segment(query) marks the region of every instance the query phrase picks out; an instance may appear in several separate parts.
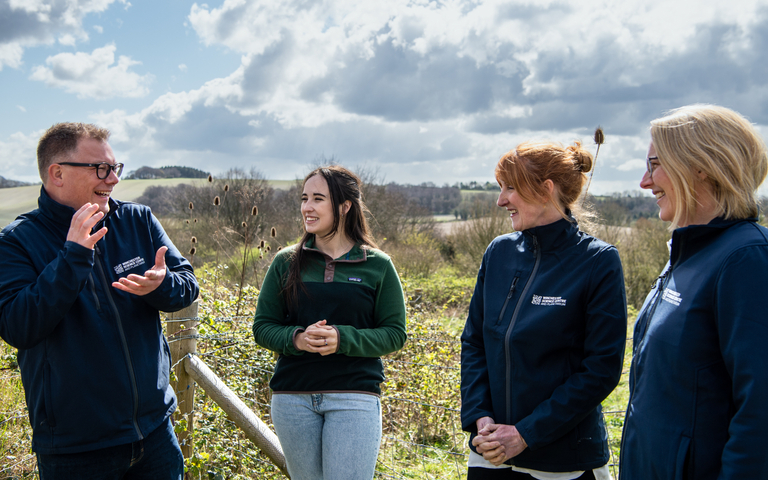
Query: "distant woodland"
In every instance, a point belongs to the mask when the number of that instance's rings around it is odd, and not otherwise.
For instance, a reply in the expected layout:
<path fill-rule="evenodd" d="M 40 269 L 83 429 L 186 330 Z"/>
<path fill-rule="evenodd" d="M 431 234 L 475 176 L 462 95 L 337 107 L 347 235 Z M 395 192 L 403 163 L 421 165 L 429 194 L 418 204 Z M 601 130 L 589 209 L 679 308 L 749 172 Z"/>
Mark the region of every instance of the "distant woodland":
<path fill-rule="evenodd" d="M 11 188 L 16 187 L 33 185 L 33 183 L 25 182 L 9 179 L 7 179 L 0 175 L 0 188 Z"/>

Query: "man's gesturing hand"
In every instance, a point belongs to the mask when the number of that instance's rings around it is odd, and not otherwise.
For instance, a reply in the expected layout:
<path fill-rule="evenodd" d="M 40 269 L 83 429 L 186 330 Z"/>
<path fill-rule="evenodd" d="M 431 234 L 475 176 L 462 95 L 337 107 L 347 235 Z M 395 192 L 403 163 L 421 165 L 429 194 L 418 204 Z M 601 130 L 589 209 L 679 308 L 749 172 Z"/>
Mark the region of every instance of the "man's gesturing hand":
<path fill-rule="evenodd" d="M 107 228 L 103 227 L 91 235 L 92 228 L 104 217 L 104 213 L 99 210 L 99 204 L 86 203 L 76 211 L 72 218 L 66 241 L 71 241 L 89 249 L 93 249 L 95 245 L 107 232 Z"/>
<path fill-rule="evenodd" d="M 146 271 L 143 276 L 134 274 L 130 274 L 126 277 L 121 277 L 118 282 L 113 282 L 112 286 L 120 290 L 140 296 L 147 295 L 156 289 L 162 282 L 166 274 L 166 265 L 164 256 L 168 249 L 165 245 L 157 250 L 155 264 L 151 269 Z"/>

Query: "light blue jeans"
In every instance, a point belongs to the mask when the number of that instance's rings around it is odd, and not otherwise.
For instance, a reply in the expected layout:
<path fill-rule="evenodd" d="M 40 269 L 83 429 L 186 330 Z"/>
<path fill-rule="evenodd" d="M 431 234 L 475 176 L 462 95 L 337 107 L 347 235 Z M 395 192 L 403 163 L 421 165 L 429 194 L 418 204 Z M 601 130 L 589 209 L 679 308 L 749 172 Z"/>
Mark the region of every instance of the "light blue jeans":
<path fill-rule="evenodd" d="M 373 478 L 381 440 L 381 411 L 379 398 L 374 395 L 351 393 L 328 393 L 324 394 L 276 394 L 272 396 L 271 409 L 272 421 L 284 452 L 288 471 L 292 480 L 364 480 Z"/>

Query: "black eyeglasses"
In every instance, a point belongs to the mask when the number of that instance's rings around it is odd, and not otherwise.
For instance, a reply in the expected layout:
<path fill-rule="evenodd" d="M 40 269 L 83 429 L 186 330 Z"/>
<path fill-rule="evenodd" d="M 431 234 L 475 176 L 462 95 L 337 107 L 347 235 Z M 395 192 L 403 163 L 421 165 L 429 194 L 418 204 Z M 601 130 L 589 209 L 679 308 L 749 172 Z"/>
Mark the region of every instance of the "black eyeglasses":
<path fill-rule="evenodd" d="M 113 170 L 118 178 L 121 176 L 124 165 L 123 163 L 110 164 L 105 162 L 101 163 L 85 163 L 63 162 L 58 162 L 59 165 L 64 165 L 78 167 L 88 167 L 96 169 L 97 178 L 102 179 L 106 179 Z"/>
<path fill-rule="evenodd" d="M 652 160 L 657 160 L 658 162 L 658 157 L 656 156 L 648 156 L 646 160 L 647 167 L 647 171 L 651 177 L 651 179 L 654 172 L 654 171 L 658 165 L 658 163 L 655 165 L 652 164 Z"/>

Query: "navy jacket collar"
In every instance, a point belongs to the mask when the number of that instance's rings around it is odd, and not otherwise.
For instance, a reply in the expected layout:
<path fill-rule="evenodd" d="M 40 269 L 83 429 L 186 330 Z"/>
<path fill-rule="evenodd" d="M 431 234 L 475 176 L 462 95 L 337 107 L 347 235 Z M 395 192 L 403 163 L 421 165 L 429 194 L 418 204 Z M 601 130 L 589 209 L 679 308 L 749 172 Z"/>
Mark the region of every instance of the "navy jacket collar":
<path fill-rule="evenodd" d="M 542 251 L 550 251 L 559 249 L 564 244 L 569 243 L 569 239 L 575 236 L 578 232 L 578 225 L 573 217 L 569 217 L 571 220 L 562 219 L 550 224 L 534 227 L 523 231 L 524 234 L 532 237 L 536 237 L 538 244 Z"/>
<path fill-rule="evenodd" d="M 45 217 L 49 218 L 54 222 L 61 225 L 70 226 L 73 215 L 76 211 L 74 208 L 61 204 L 52 199 L 43 186 L 41 186 L 40 195 L 38 199 L 38 208 Z M 119 205 L 114 199 L 110 198 L 109 201 L 110 210 L 106 217 L 97 225 L 94 227 L 97 231 L 108 217 L 109 218 L 116 210 Z"/>
<path fill-rule="evenodd" d="M 756 222 L 757 218 L 735 219 L 726 219 L 722 217 L 717 217 L 704 225 L 693 225 L 676 229 L 673 232 L 670 253 L 670 264 L 674 266 L 678 260 L 699 250 L 712 241 L 729 228 L 741 222 Z"/>

